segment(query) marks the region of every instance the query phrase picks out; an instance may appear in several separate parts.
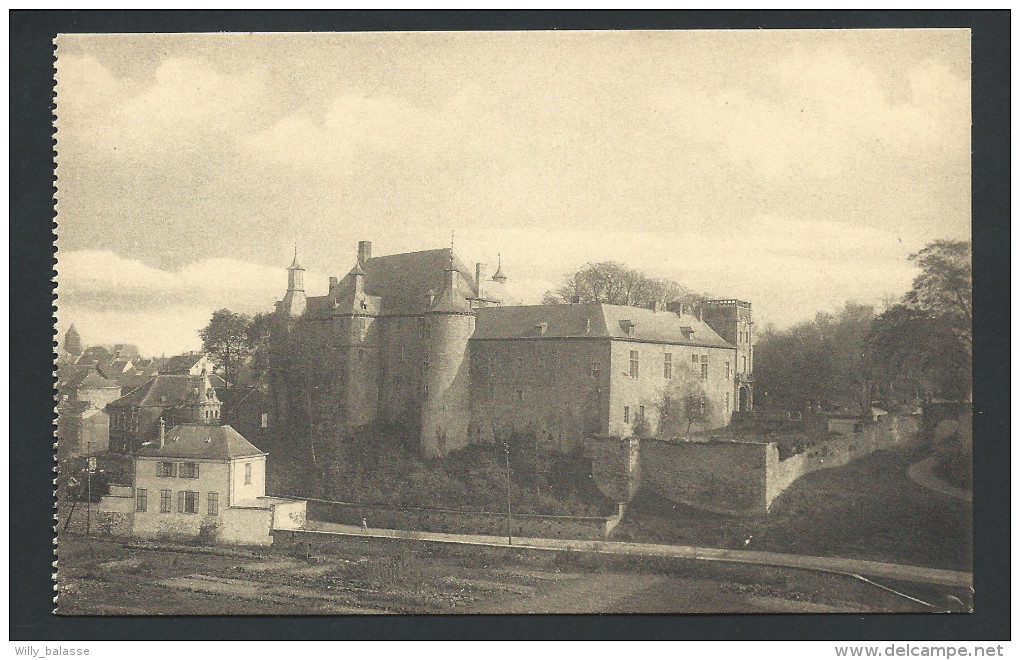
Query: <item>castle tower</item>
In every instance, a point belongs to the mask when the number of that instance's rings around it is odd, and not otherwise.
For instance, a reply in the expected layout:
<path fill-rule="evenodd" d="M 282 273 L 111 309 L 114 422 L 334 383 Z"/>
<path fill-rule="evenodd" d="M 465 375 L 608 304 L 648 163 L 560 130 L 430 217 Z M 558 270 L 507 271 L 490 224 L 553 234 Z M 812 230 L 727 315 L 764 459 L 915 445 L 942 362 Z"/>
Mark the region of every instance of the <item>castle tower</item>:
<path fill-rule="evenodd" d="M 449 251 L 449 264 L 445 270 L 443 290 L 427 313 L 426 322 L 429 326 L 429 337 L 422 365 L 423 375 L 421 397 L 421 441 L 423 453 L 429 457 L 441 456 L 467 445 L 470 416 L 470 379 L 469 340 L 474 331 L 475 315 L 467 298 L 470 292 L 462 290 L 461 274 L 454 265 L 453 251 Z"/>
<path fill-rule="evenodd" d="M 299 264 L 297 257 L 297 250 L 295 246 L 294 259 L 288 269 L 288 290 L 283 300 L 278 307 L 279 312 L 292 318 L 299 317 L 305 312 L 307 301 L 303 278 L 305 269 Z"/>
<path fill-rule="evenodd" d="M 174 425 L 185 423 L 200 424 L 212 426 L 220 426 L 221 403 L 206 375 L 188 378 L 189 391 L 186 395 L 184 404 L 175 410 L 172 415 Z"/>
<path fill-rule="evenodd" d="M 702 308 L 703 320 L 726 341 L 736 346 L 735 364 L 731 366 L 734 383 L 732 411 L 751 411 L 753 407 L 753 347 L 754 341 L 751 303 L 733 299 L 705 301 Z"/>
<path fill-rule="evenodd" d="M 81 338 L 73 323 L 72 323 L 65 336 L 63 344 L 63 349 L 69 354 L 76 357 L 81 355 L 83 350 L 82 345 Z"/>

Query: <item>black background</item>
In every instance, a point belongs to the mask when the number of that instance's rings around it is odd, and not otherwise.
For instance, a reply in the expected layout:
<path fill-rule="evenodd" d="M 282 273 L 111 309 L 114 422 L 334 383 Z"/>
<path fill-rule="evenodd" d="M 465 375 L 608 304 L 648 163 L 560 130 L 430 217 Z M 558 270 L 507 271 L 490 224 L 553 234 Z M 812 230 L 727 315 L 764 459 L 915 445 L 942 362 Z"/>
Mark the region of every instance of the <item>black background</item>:
<path fill-rule="evenodd" d="M 11 11 L 10 15 L 10 359 L 10 640 L 315 639 L 642 639 L 931 640 L 1008 639 L 1010 614 L 1009 253 L 1009 118 L 1010 16 L 1008 11 L 686 12 L 447 12 L 419 11 L 303 12 L 241 11 Z M 58 32 L 312 31 L 419 30 L 819 28 L 895 28 L 900 27 L 972 27 L 973 165 L 975 487 L 975 613 L 971 615 L 851 615 L 391 616 L 323 617 L 58 617 L 53 614 L 52 449 L 53 271 L 54 267 L 52 97 L 54 51 L 52 41 Z"/>

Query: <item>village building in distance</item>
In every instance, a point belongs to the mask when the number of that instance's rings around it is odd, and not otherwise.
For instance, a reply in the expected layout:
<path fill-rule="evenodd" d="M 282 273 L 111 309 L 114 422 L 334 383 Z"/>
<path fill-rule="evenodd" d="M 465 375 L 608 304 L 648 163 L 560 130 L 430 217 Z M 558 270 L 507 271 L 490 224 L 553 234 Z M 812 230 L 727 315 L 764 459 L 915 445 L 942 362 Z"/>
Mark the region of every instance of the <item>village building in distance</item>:
<path fill-rule="evenodd" d="M 372 422 L 403 427 L 419 437 L 424 455 L 441 456 L 472 443 L 492 442 L 512 432 L 530 432 L 551 448 L 571 452 L 591 436 L 631 436 L 638 427 L 650 434 L 667 433 L 674 397 L 695 402 L 703 410 L 695 429 L 727 426 L 734 411 L 749 411 L 753 404 L 753 323 L 750 303 L 737 300 L 709 300 L 694 314 L 674 309 L 592 304 L 520 306 L 506 294 L 507 270 L 478 263 L 471 272 L 450 248 L 374 257 L 370 241 L 360 241 L 354 266 L 344 278 L 331 278 L 326 296 L 307 296 L 297 255 L 288 269 L 288 289 L 276 306 L 276 333 L 272 346 L 268 404 L 271 428 L 307 422 L 307 383 L 295 362 L 303 352 L 319 351 L 313 358 L 328 362 L 339 375 L 335 409 L 341 428 L 352 429 Z"/>

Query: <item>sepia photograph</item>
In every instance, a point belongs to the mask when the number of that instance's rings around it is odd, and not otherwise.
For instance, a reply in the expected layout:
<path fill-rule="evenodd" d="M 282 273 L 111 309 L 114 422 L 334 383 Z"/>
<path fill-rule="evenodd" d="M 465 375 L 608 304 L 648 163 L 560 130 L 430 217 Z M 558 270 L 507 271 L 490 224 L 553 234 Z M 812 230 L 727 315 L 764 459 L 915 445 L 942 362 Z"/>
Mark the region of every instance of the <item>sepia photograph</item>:
<path fill-rule="evenodd" d="M 205 615 L 968 613 L 974 612 L 971 30 L 917 29 L 62 33 L 54 41 L 55 279 L 55 612 L 64 616 Z"/>

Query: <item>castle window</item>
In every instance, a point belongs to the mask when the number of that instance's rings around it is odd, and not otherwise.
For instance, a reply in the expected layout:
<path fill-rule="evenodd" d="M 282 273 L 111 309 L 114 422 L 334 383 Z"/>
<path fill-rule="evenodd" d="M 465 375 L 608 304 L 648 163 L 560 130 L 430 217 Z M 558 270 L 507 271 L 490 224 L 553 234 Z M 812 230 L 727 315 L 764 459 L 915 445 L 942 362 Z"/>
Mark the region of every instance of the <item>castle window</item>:
<path fill-rule="evenodd" d="M 252 463 L 245 463 L 244 470 L 245 470 L 244 475 L 244 484 L 248 485 L 252 484 Z"/>
<path fill-rule="evenodd" d="M 636 350 L 631 350 L 629 353 L 629 364 L 630 370 L 629 375 L 633 378 L 639 378 L 639 352 Z"/>
<path fill-rule="evenodd" d="M 638 415 L 638 420 L 644 420 L 645 416 L 645 406 L 641 405 L 643 406 L 639 406 Z"/>
<path fill-rule="evenodd" d="M 672 378 L 672 353 L 665 353 L 664 357 L 663 374 L 664 378 L 668 380 Z"/>
<path fill-rule="evenodd" d="M 208 501 L 207 506 L 207 515 L 212 516 L 218 515 L 219 505 L 218 496 L 218 492 L 209 492 L 207 496 Z"/>
<path fill-rule="evenodd" d="M 136 492 L 136 511 L 141 512 L 145 512 L 147 509 L 147 489 L 139 488 Z"/>
<path fill-rule="evenodd" d="M 164 462 L 160 461 L 157 466 L 157 476 L 162 477 L 177 477 L 177 467 L 176 463 L 170 462 Z"/>
<path fill-rule="evenodd" d="M 707 361 L 701 363 L 701 379 L 708 379 L 709 375 L 709 366 Z"/>
<path fill-rule="evenodd" d="M 180 463 L 179 476 L 182 478 L 195 479 L 199 477 L 199 467 L 197 463 L 191 462 Z"/>
<path fill-rule="evenodd" d="M 706 411 L 707 405 L 707 400 L 706 396 L 701 396 L 699 403 L 699 414 L 704 415 Z"/>
<path fill-rule="evenodd" d="M 742 356 L 742 373 L 746 373 L 747 371 L 747 358 L 746 356 Z"/>
<path fill-rule="evenodd" d="M 623 411 L 623 419 L 624 423 L 630 423 L 630 407 L 628 406 L 624 406 Z"/>
<path fill-rule="evenodd" d="M 727 380 L 731 378 L 730 363 L 726 361 L 725 366 L 725 376 Z"/>
<path fill-rule="evenodd" d="M 261 428 L 268 428 L 268 413 L 264 412 L 261 415 Z"/>
<path fill-rule="evenodd" d="M 696 355 L 692 355 L 692 365 L 697 365 L 699 362 L 699 356 L 695 354 Z"/>
<path fill-rule="evenodd" d="M 600 376 L 600 364 L 597 362 L 593 362 L 590 367 L 590 377 L 597 380 Z"/>
<path fill-rule="evenodd" d="M 172 491 L 168 489 L 164 489 L 160 491 L 160 513 L 171 513 L 171 505 Z"/>

